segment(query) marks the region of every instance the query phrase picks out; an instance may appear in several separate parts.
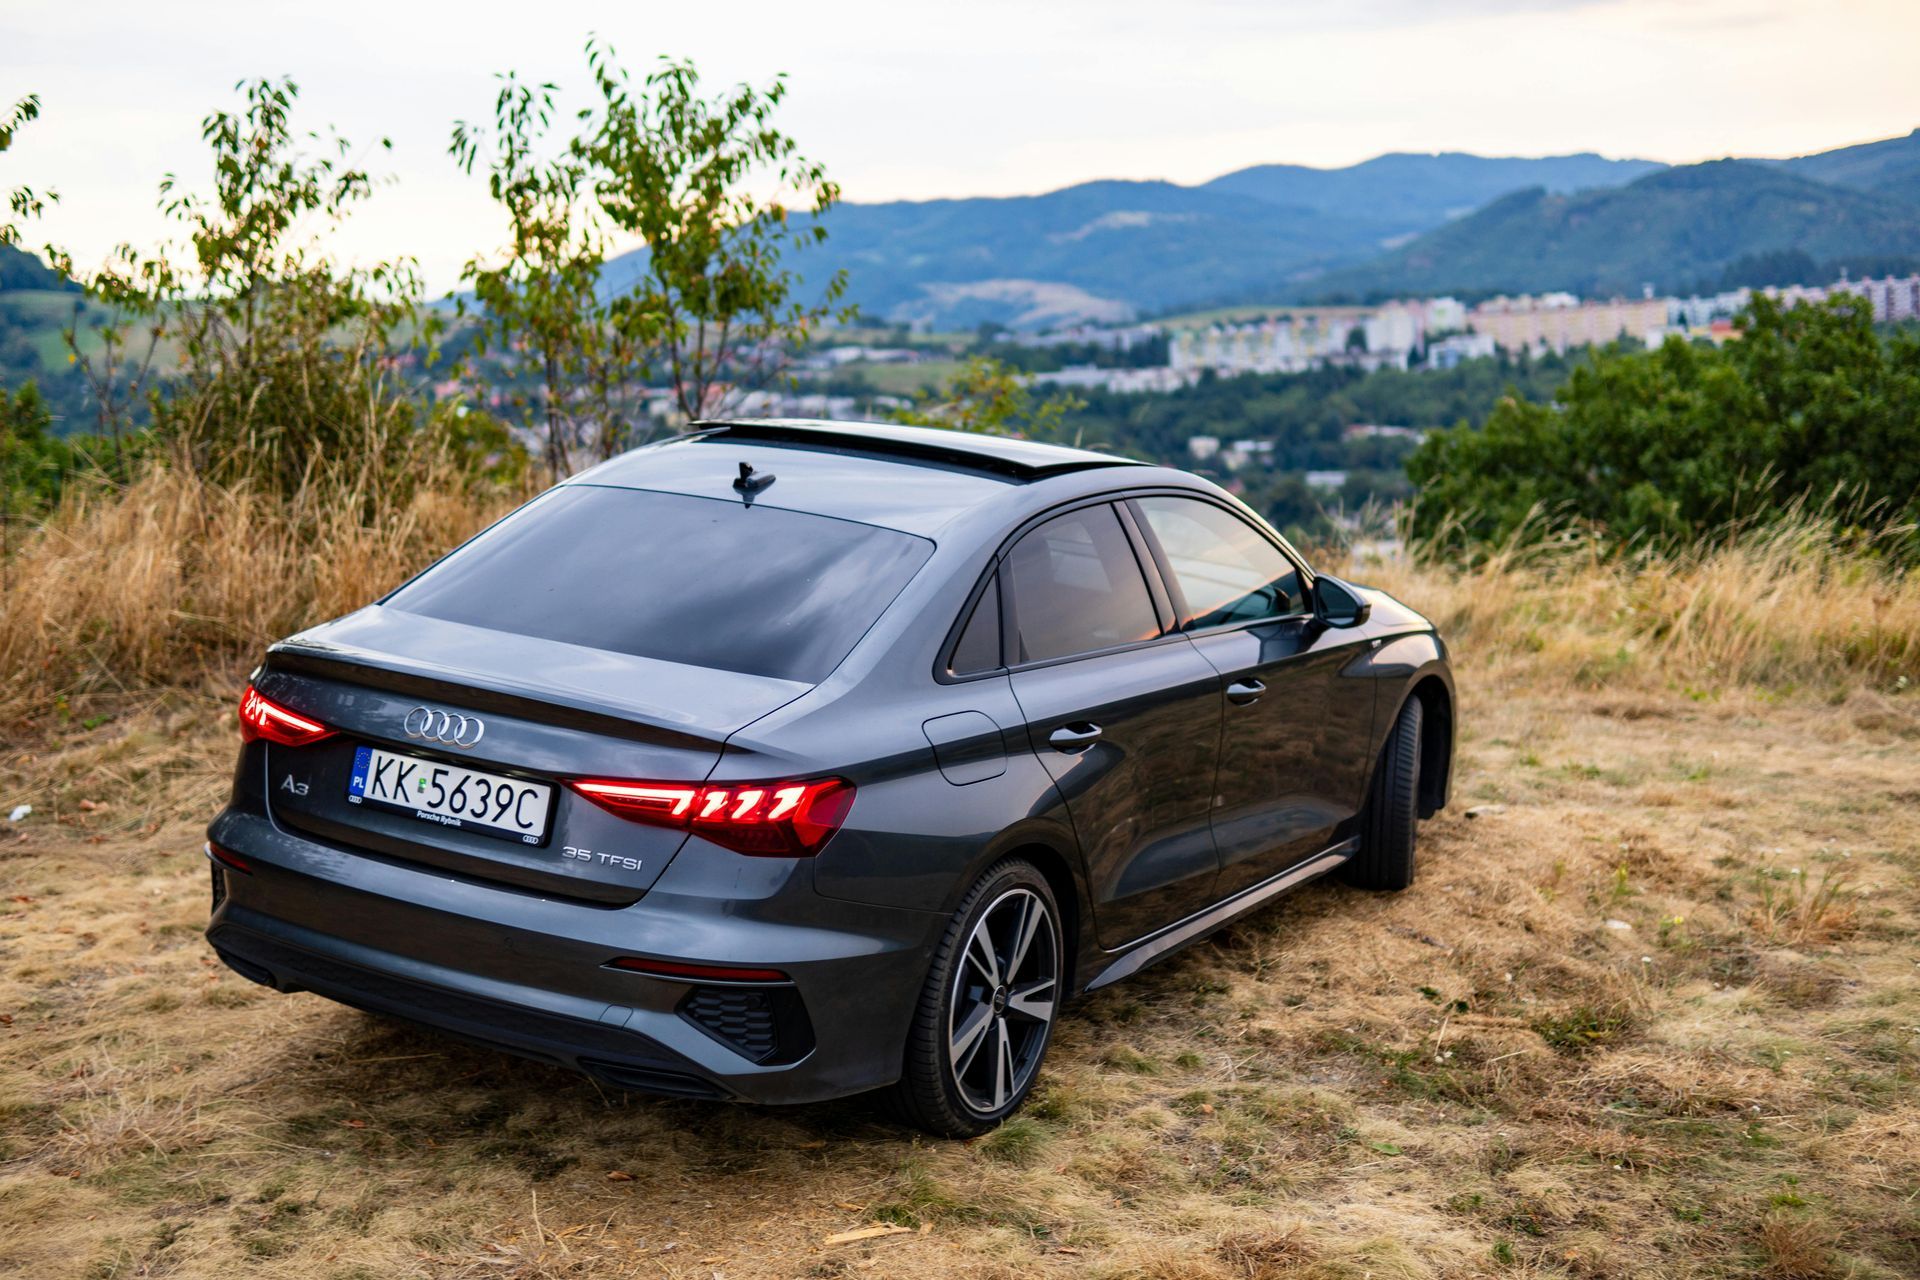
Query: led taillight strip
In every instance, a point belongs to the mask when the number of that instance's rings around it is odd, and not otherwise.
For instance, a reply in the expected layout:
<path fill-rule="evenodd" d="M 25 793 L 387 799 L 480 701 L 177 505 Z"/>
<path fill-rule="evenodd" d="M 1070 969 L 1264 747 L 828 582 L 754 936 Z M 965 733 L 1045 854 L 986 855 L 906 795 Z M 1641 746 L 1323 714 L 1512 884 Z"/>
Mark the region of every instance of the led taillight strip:
<path fill-rule="evenodd" d="M 638 781 L 583 779 L 568 783 L 573 789 L 596 804 L 628 820 L 669 828 L 690 830 L 715 843 L 745 853 L 772 856 L 811 856 L 819 851 L 844 822 L 854 797 L 854 785 L 836 777 L 823 779 L 732 784 L 690 784 Z"/>
<path fill-rule="evenodd" d="M 287 746 L 304 746 L 333 736 L 335 732 L 331 727 L 295 712 L 267 698 L 249 682 L 244 691 L 239 706 L 239 721 L 243 743 L 261 739 Z"/>

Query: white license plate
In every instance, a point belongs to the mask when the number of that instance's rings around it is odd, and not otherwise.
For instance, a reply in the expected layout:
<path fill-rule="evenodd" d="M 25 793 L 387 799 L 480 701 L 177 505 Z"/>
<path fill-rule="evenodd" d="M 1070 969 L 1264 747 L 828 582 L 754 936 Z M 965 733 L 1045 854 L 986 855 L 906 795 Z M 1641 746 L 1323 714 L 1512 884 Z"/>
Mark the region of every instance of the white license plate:
<path fill-rule="evenodd" d="M 553 790 L 549 785 L 511 778 L 366 746 L 357 748 L 346 798 L 350 804 L 369 804 L 403 812 L 426 822 L 539 845 L 545 837 Z"/>

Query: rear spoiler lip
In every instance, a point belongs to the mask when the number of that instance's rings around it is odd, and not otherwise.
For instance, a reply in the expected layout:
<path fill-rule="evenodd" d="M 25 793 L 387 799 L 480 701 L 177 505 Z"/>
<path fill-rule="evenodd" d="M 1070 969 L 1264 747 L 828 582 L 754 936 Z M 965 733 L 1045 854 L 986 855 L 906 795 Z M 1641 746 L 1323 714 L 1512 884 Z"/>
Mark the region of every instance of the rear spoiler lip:
<path fill-rule="evenodd" d="M 635 705 L 616 710 L 588 704 L 564 693 L 381 653 L 334 645 L 320 646 L 284 640 L 269 647 L 261 673 L 281 672 L 314 676 L 445 702 L 482 712 L 491 712 L 672 748 L 718 751 L 740 725 L 710 728 L 676 723 L 664 709 L 652 714 Z M 795 686 L 795 698 L 812 686 Z"/>
<path fill-rule="evenodd" d="M 1072 449 L 947 430 L 903 428 L 888 424 L 750 418 L 746 419 L 695 421 L 679 439 L 727 437 L 743 440 L 792 443 L 824 450 L 836 449 L 931 462 L 983 471 L 1020 481 L 1032 481 L 1088 470 L 1149 465 L 1136 460 L 1087 450 Z"/>

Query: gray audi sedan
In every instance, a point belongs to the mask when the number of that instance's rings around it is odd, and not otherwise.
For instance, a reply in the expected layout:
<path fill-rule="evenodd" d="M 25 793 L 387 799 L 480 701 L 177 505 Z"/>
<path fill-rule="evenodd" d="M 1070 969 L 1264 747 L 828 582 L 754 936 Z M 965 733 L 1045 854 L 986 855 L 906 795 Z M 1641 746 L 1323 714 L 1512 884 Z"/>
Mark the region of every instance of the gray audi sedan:
<path fill-rule="evenodd" d="M 1227 492 L 1195 475 L 1054 445 L 921 428 L 811 421 L 716 422 L 614 459 L 547 491 L 374 604 L 271 646 L 240 699 L 241 752 L 230 805 L 211 823 L 212 947 L 240 975 L 284 992 L 309 991 L 644 1092 L 789 1104 L 885 1089 L 898 1116 L 940 1135 L 980 1134 L 1016 1111 L 1032 1088 L 1064 1001 L 1123 978 L 1323 873 L 1372 889 L 1403 889 L 1413 877 L 1416 823 L 1446 804 L 1454 735 L 1454 689 L 1445 647 L 1431 623 L 1386 594 L 1317 574 L 1285 540 Z"/>

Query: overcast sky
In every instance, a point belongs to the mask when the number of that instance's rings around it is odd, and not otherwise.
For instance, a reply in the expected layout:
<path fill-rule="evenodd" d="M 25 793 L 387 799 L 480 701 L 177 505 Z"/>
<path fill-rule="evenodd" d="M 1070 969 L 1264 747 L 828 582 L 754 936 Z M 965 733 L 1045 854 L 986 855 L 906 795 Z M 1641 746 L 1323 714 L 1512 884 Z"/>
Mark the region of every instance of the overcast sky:
<path fill-rule="evenodd" d="M 691 56 L 713 84 L 789 73 L 791 92 L 782 122 L 857 200 L 1031 193 L 1098 176 L 1196 181 L 1262 161 L 1342 166 L 1391 149 L 1533 155 L 1583 151 L 1684 162 L 1730 155 L 1789 155 L 1909 132 L 1920 122 L 1920 0 L 1042 0 L 917 4 L 909 0 L 732 0 L 728 3 L 361 3 L 234 3 L 8 0 L 0 8 L 0 99 L 39 92 L 45 113 L 0 160 L 0 186 L 55 186 L 64 200 L 38 231 L 92 262 L 121 239 L 147 243 L 163 229 L 153 209 L 156 182 L 171 169 L 193 186 L 205 183 L 199 118 L 237 101 L 230 88 L 242 76 L 291 74 L 302 87 L 302 122 L 335 126 L 356 142 L 392 137 L 392 153 L 370 158 L 398 180 L 358 213 L 340 243 L 351 258 L 416 255 L 436 289 L 451 287 L 465 258 L 500 241 L 480 181 L 460 175 L 445 154 L 451 121 L 488 115 L 499 70 L 585 88 L 582 41 L 597 30 L 637 72 L 661 54 Z"/>

